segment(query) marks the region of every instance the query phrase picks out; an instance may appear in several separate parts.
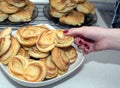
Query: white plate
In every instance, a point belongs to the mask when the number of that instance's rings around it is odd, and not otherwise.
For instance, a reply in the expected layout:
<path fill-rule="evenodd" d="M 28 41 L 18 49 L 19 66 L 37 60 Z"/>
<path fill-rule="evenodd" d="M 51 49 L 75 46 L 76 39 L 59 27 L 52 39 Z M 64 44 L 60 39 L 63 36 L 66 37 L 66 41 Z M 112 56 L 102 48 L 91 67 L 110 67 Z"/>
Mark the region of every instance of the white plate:
<path fill-rule="evenodd" d="M 84 58 L 83 54 L 77 51 L 78 55 L 78 56 L 76 60 L 73 64 L 71 64 L 67 72 L 64 74 L 58 77 L 48 80 L 47 80 L 40 82 L 30 82 L 22 80 L 19 79 L 11 75 L 8 71 L 6 67 L 7 66 L 4 66 L 1 62 L 0 65 L 1 67 L 6 74 L 7 75 L 8 75 L 10 79 L 11 77 L 11 79 L 19 84 L 20 84 L 24 86 L 31 87 L 38 87 L 48 85 L 56 82 L 64 78 L 73 72 L 78 68 L 80 67 L 84 60 Z M 51 26 L 47 24 L 44 25 L 50 29 L 54 29 L 53 30 L 55 29 Z M 15 33 L 14 31 L 13 33 Z"/>

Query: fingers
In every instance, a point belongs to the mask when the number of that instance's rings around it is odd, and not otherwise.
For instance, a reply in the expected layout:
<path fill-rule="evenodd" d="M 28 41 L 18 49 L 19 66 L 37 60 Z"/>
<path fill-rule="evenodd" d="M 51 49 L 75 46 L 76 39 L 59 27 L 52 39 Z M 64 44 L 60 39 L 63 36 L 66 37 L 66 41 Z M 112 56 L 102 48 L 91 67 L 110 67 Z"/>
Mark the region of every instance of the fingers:
<path fill-rule="evenodd" d="M 66 35 L 70 35 L 74 36 L 77 35 L 81 35 L 83 33 L 81 33 L 83 29 L 81 28 L 71 28 L 71 29 L 63 31 L 64 34 Z"/>

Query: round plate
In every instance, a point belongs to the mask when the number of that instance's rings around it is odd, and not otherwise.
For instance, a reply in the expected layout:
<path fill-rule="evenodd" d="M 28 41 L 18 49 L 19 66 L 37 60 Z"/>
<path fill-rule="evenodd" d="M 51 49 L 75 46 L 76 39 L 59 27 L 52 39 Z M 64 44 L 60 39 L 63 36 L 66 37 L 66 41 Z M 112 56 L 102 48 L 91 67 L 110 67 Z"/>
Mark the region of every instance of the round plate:
<path fill-rule="evenodd" d="M 48 85 L 56 82 L 60 80 L 61 80 L 66 77 L 72 73 L 78 68 L 82 65 L 83 62 L 85 57 L 84 58 L 83 54 L 79 51 L 80 50 L 75 47 L 77 51 L 78 56 L 77 57 L 76 61 L 70 65 L 70 66 L 67 72 L 64 74 L 52 79 L 47 80 L 40 82 L 30 82 L 19 79 L 11 75 L 7 69 L 6 66 L 1 63 L 0 62 L 0 66 L 4 72 L 5 72 L 8 77 L 17 83 L 23 85 L 23 86 L 32 87 L 38 87 Z M 47 24 L 44 24 L 45 26 L 52 30 L 55 30 L 55 28 Z M 14 32 L 11 34 L 15 35 L 16 31 L 12 31 Z M 41 25 L 43 25 L 42 23 Z"/>
<path fill-rule="evenodd" d="M 7 25 L 12 26 L 22 26 L 26 25 L 31 22 L 35 20 L 34 19 L 38 16 L 38 9 L 35 5 L 35 8 L 32 15 L 31 21 L 27 22 L 12 22 L 7 19 L 5 21 L 1 22 L 0 23 L 1 26 L 9 26 Z"/>
<path fill-rule="evenodd" d="M 48 4 L 46 4 L 43 9 L 43 12 L 46 18 L 48 18 L 48 20 L 50 20 L 60 27 L 64 27 L 63 28 L 65 27 L 67 28 L 76 27 L 81 27 L 79 26 L 74 26 L 60 23 L 59 20 L 59 18 L 55 18 L 51 16 L 49 12 L 50 10 L 50 5 Z M 94 25 L 97 21 L 97 15 L 95 14 L 96 15 L 88 14 L 86 15 L 85 16 L 85 22 L 80 26 L 90 26 Z"/>

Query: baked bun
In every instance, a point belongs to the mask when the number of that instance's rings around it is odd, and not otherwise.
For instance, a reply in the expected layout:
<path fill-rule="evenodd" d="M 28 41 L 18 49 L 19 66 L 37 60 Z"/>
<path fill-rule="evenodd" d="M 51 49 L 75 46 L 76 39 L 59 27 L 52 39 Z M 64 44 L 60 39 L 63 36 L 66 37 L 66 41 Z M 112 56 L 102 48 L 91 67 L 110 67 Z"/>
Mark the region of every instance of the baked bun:
<path fill-rule="evenodd" d="M 57 77 L 58 73 L 58 70 L 56 66 L 52 61 L 51 59 L 52 59 L 51 55 L 48 56 L 48 57 L 40 59 L 40 61 L 44 63 L 45 65 L 47 70 L 46 79 L 49 79 Z"/>
<path fill-rule="evenodd" d="M 35 45 L 36 41 L 36 40 L 40 34 L 41 35 L 44 31 L 47 31 L 49 29 L 39 26 L 35 26 L 30 25 L 22 27 L 21 27 L 18 29 L 16 33 L 16 37 L 20 43 L 24 46 L 30 47 Z"/>
<path fill-rule="evenodd" d="M 77 10 L 86 14 L 87 14 L 91 13 L 94 9 L 94 5 L 90 2 L 88 1 L 83 2 L 85 3 L 79 4 L 78 4 L 76 8 Z"/>
<path fill-rule="evenodd" d="M 0 5 L 0 11 L 1 11 L 5 13 L 10 14 L 14 13 L 20 10 L 19 8 L 14 6 L 7 3 L 3 0 L 1 0 Z"/>
<path fill-rule="evenodd" d="M 8 19 L 12 22 L 27 22 L 31 21 L 33 12 L 34 8 L 35 10 L 35 5 L 31 2 L 29 0 L 29 2 L 25 8 L 24 8 L 20 11 L 11 15 L 10 15 Z"/>
<path fill-rule="evenodd" d="M 4 21 L 8 18 L 8 14 L 6 14 L 0 11 L 0 22 Z"/>
<path fill-rule="evenodd" d="M 72 10 L 74 7 L 75 9 L 76 3 L 72 0 L 50 0 L 50 6 L 54 8 L 60 12 L 68 12 Z"/>
<path fill-rule="evenodd" d="M 55 31 L 56 33 L 55 39 L 57 48 L 58 47 L 66 47 L 70 46 L 73 42 L 74 40 L 72 36 L 67 36 L 63 34 L 63 30 L 57 30 Z"/>
<path fill-rule="evenodd" d="M 44 80 L 46 76 L 46 70 L 47 72 L 46 67 L 42 62 L 38 61 L 31 61 L 31 63 L 30 61 L 26 67 L 25 66 L 24 74 L 25 80 L 32 82 L 40 82 Z"/>
<path fill-rule="evenodd" d="M 32 47 L 28 52 L 29 55 L 34 58 L 38 59 L 47 57 L 50 53 L 51 52 L 42 52 L 37 49 L 37 47 Z"/>
<path fill-rule="evenodd" d="M 66 15 L 63 16 L 59 18 L 59 21 L 64 24 L 75 26 L 78 25 L 79 26 L 83 23 L 84 23 L 85 18 L 84 14 L 78 11 L 72 10 L 74 11 L 72 11 Z"/>
<path fill-rule="evenodd" d="M 67 71 L 69 67 L 69 63 L 70 63 L 68 58 L 67 57 L 65 53 L 62 49 L 62 48 L 55 47 L 51 52 L 52 58 L 53 63 L 56 65 L 61 72 L 66 72 Z M 58 73 L 61 74 L 63 73 Z"/>
<path fill-rule="evenodd" d="M 64 15 L 66 15 L 66 13 L 60 12 L 55 9 L 56 8 L 50 7 L 50 14 L 52 17 L 59 18 Z"/>
<path fill-rule="evenodd" d="M 6 2 L 17 7 L 23 7 L 30 1 L 28 0 L 5 0 Z"/>

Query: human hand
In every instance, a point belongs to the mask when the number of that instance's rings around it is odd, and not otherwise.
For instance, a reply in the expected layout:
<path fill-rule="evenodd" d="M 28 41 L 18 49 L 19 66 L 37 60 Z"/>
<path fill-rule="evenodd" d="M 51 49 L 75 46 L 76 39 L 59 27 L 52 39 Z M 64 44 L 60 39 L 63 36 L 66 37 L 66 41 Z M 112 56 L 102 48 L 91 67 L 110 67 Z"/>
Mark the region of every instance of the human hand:
<path fill-rule="evenodd" d="M 84 26 L 86 27 L 74 28 L 67 30 L 65 30 L 64 33 L 65 35 L 69 35 L 74 36 L 74 41 L 78 48 L 83 50 L 83 53 L 86 54 L 87 54 L 94 51 L 104 50 L 108 48 L 108 39 L 107 39 L 109 36 L 108 37 L 109 33 L 108 29 L 106 29 L 98 27 L 90 27 Z"/>

